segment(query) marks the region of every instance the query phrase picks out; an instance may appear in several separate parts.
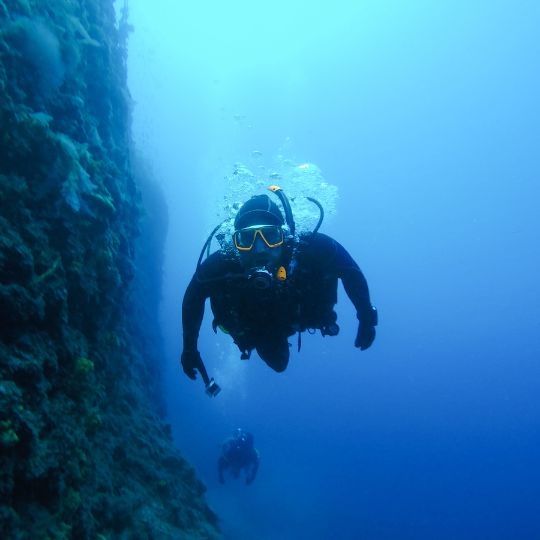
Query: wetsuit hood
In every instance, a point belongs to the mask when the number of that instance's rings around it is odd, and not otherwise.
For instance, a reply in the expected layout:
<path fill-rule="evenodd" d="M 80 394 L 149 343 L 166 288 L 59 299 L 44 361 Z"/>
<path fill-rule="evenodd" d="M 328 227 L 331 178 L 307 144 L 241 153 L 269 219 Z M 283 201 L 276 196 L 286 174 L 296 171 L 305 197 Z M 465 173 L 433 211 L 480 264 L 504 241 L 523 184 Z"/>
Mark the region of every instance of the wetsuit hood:
<path fill-rule="evenodd" d="M 241 229 L 255 225 L 266 225 L 283 226 L 285 223 L 283 216 L 279 208 L 266 194 L 254 196 L 244 203 L 238 212 L 235 218 L 234 225 L 235 230 Z"/>

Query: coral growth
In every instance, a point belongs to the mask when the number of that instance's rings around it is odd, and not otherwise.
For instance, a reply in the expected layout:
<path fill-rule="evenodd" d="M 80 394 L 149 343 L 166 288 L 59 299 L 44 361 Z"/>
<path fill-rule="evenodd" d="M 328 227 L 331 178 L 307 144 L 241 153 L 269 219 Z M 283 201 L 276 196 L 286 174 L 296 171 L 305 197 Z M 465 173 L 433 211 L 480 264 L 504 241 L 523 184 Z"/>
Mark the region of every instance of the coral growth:
<path fill-rule="evenodd" d="M 167 224 L 147 221 L 152 212 L 141 213 L 140 181 L 133 176 L 130 160 L 130 104 L 125 82 L 125 35 L 116 27 L 113 0 L 70 2 L 60 1 L 0 0 L 0 458 L 0 529 L 4 538 L 82 539 L 219 538 L 217 518 L 204 502 L 204 490 L 191 467 L 174 449 L 169 430 L 160 417 L 158 401 L 160 346 L 155 313 L 159 300 L 160 247 Z M 136 239 L 138 235 L 155 256 L 156 267 L 136 263 Z"/>

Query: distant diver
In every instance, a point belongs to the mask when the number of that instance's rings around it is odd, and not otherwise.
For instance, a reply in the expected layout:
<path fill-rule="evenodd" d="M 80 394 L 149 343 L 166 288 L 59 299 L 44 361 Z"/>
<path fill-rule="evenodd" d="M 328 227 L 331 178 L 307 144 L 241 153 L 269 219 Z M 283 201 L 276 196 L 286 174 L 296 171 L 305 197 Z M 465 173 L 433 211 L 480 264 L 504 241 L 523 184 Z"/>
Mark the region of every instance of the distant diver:
<path fill-rule="evenodd" d="M 227 469 L 236 480 L 244 469 L 245 475 L 245 482 L 248 486 L 254 481 L 259 467 L 259 453 L 254 446 L 254 438 L 252 434 L 238 427 L 233 433 L 232 437 L 228 438 L 223 444 L 222 449 L 222 453 L 218 460 L 218 479 L 221 484 L 225 482 L 224 473 Z"/>
<path fill-rule="evenodd" d="M 338 279 L 341 279 L 346 293 L 355 307 L 359 324 L 354 346 L 363 350 L 368 350 L 375 338 L 378 320 L 377 311 L 371 303 L 367 281 L 351 255 L 336 240 L 318 232 L 324 216 L 323 208 L 314 198 L 307 198 L 319 208 L 320 218 L 313 231 L 296 235 L 296 228 L 289 202 L 283 190 L 277 186 L 267 188 L 278 197 L 284 210 L 285 219 L 276 203 L 266 194 L 253 196 L 240 207 L 234 221 L 234 233 L 231 239 L 232 250 L 221 249 L 203 258 L 219 226 L 212 232 L 202 249 L 195 273 L 185 292 L 182 308 L 183 346 L 181 361 L 184 373 L 191 379 L 196 379 L 196 369 L 201 373 L 209 395 L 214 396 L 220 391 L 219 387 L 207 374 L 198 349 L 198 337 L 203 318 L 206 298 L 209 298 L 214 318 L 212 325 L 215 333 L 218 328 L 230 335 L 241 352 L 241 359 L 249 359 L 253 349 L 275 372 L 284 372 L 289 362 L 289 338 L 298 332 L 298 350 L 300 350 L 302 332 L 319 330 L 323 336 L 336 336 L 339 332 L 336 311 Z"/>

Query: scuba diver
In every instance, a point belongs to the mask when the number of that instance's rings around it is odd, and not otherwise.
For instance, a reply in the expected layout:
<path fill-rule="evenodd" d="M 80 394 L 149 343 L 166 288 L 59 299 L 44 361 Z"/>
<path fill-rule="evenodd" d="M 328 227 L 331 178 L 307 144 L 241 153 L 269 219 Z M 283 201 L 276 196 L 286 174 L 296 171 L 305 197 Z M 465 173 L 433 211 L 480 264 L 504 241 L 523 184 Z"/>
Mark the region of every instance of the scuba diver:
<path fill-rule="evenodd" d="M 359 324 L 354 346 L 363 350 L 368 349 L 375 338 L 378 319 L 376 310 L 371 303 L 367 282 L 359 267 L 346 250 L 336 240 L 318 232 L 324 216 L 323 208 L 314 198 L 307 198 L 319 207 L 320 217 L 314 231 L 298 235 L 289 202 L 282 189 L 277 186 L 267 188 L 278 197 L 284 210 L 285 218 L 277 204 L 266 194 L 253 196 L 242 205 L 235 216 L 231 250 L 222 249 L 203 257 L 220 225 L 216 227 L 203 246 L 196 271 L 185 293 L 182 306 L 183 346 L 181 361 L 184 373 L 191 379 L 196 379 L 196 369 L 204 379 L 208 395 L 215 396 L 220 387 L 208 377 L 197 346 L 199 333 L 203 318 L 206 298 L 209 298 L 214 318 L 212 325 L 215 333 L 218 328 L 230 335 L 240 350 L 242 359 L 249 359 L 253 349 L 269 367 L 278 372 L 284 372 L 289 362 L 289 338 L 298 332 L 298 350 L 300 350 L 302 332 L 319 330 L 323 336 L 336 336 L 339 331 L 336 312 L 338 278 L 341 279 L 346 293 L 355 307 Z"/>
<path fill-rule="evenodd" d="M 246 474 L 245 483 L 249 486 L 253 481 L 257 473 L 259 464 L 259 453 L 254 446 L 254 438 L 252 434 L 241 429 L 237 428 L 233 433 L 232 437 L 228 438 L 223 444 L 222 449 L 222 454 L 218 460 L 218 478 L 220 483 L 224 485 L 224 471 L 228 469 L 234 478 L 238 478 L 243 468 Z"/>

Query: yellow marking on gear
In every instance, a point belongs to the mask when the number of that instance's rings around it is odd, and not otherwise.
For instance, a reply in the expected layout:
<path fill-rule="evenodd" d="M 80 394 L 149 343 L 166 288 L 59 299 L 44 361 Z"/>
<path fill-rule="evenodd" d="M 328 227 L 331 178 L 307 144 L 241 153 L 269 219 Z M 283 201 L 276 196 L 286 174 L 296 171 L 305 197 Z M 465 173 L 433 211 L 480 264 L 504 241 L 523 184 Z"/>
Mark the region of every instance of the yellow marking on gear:
<path fill-rule="evenodd" d="M 286 269 L 282 266 L 278 269 L 277 274 L 277 279 L 281 281 L 285 281 L 287 278 L 287 276 Z"/>

